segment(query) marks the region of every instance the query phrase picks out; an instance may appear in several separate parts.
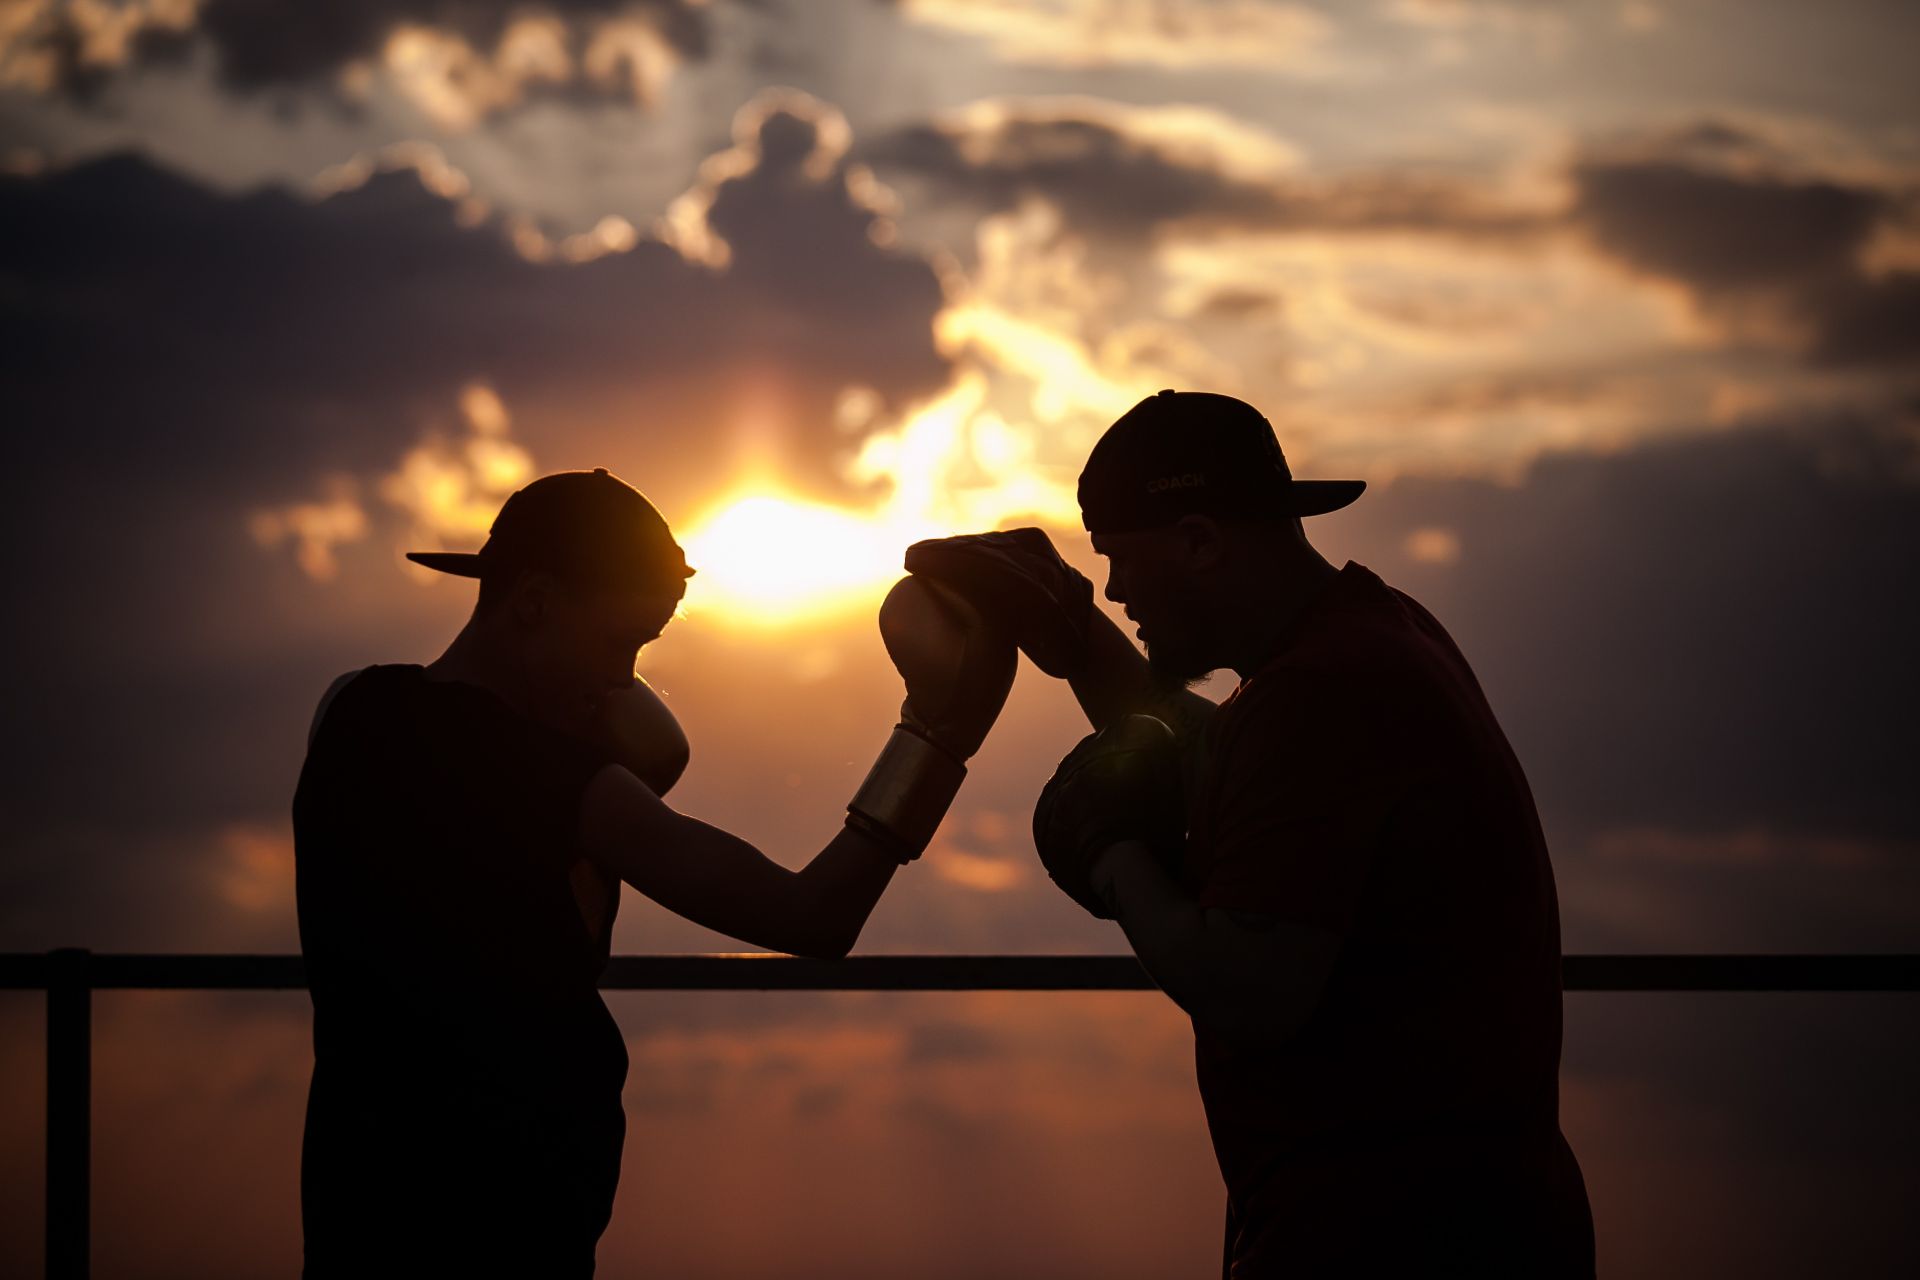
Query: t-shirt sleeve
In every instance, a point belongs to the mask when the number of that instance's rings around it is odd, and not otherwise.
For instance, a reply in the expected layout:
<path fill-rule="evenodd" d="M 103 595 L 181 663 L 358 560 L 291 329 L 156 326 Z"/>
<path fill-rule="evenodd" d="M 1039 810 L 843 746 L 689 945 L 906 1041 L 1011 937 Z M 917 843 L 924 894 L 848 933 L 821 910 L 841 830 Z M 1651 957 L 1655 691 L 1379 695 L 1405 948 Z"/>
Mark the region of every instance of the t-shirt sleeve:
<path fill-rule="evenodd" d="M 1346 676 L 1288 671 L 1240 711 L 1215 756 L 1218 779 L 1198 899 L 1204 907 L 1260 912 L 1342 933 L 1351 928 L 1378 837 L 1401 781 L 1391 724 L 1379 712 L 1381 699 Z"/>

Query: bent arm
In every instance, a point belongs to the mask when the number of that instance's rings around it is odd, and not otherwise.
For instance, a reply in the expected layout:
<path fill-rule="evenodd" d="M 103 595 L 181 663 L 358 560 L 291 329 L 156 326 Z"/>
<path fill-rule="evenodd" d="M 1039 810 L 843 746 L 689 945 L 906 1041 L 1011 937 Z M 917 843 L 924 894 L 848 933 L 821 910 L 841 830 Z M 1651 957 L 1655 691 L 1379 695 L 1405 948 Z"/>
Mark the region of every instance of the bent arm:
<path fill-rule="evenodd" d="M 901 863 L 868 834 L 844 828 L 797 873 L 771 860 L 744 839 L 672 809 L 628 769 L 609 764 L 590 781 L 581 803 L 580 830 L 584 851 L 596 864 L 661 905 L 701 925 L 767 949 L 833 959 L 850 952 L 866 920 Z"/>
<path fill-rule="evenodd" d="M 1147 659 L 1120 628 L 1096 605 L 1089 625 L 1085 663 L 1069 677 L 1069 683 L 1091 726 L 1097 730 L 1128 714 L 1149 714 L 1169 725 L 1183 744 L 1198 740 L 1217 708 L 1212 701 L 1189 690 L 1168 691 L 1155 685 Z"/>
<path fill-rule="evenodd" d="M 1318 1002 L 1341 946 L 1338 934 L 1274 917 L 1202 907 L 1167 876 L 1145 843 L 1126 841 L 1112 846 L 1095 865 L 1091 878 L 1151 978 L 1189 1015 L 1228 1040 L 1250 1047 L 1267 1046 L 1290 1037 L 1304 1024 Z"/>

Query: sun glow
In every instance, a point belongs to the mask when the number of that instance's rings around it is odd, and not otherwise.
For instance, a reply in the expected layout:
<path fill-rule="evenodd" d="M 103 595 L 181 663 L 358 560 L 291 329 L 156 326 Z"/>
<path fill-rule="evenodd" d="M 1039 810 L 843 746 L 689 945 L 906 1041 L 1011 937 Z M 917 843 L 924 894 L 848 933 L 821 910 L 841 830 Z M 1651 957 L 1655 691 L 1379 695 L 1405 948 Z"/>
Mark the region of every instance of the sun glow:
<path fill-rule="evenodd" d="M 1037 465 L 1032 435 L 1014 429 L 986 408 L 985 380 L 972 373 L 961 376 L 944 394 L 916 409 L 896 428 L 870 435 L 847 472 L 854 483 L 884 483 L 889 495 L 879 508 L 866 511 L 829 506 L 792 496 L 775 486 L 749 484 L 718 505 L 681 539 L 697 575 L 690 581 L 686 609 L 693 614 L 710 612 L 750 625 L 779 626 L 873 604 L 903 573 L 902 554 L 913 541 L 956 532 L 991 530 L 1012 522 L 1073 526 L 1078 510 L 1071 490 L 1048 468 Z"/>
<path fill-rule="evenodd" d="M 734 620 L 777 625 L 859 604 L 873 598 L 901 575 L 901 559 L 906 543 L 927 534 L 927 525 L 908 526 L 787 497 L 758 494 L 733 500 L 685 538 L 688 561 L 698 571 L 689 586 L 689 611 L 717 611 Z"/>

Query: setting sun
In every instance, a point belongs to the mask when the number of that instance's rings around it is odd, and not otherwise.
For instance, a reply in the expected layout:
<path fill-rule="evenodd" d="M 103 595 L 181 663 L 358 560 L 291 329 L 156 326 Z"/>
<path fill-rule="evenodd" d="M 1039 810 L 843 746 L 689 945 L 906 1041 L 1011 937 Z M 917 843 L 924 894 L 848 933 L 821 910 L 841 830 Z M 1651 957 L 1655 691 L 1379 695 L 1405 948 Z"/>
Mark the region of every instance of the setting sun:
<path fill-rule="evenodd" d="M 774 625 L 875 600 L 902 573 L 901 562 L 906 544 L 927 532 L 898 523 L 792 499 L 759 495 L 734 499 L 685 537 L 688 561 L 698 571 L 689 586 L 688 608 L 721 612 L 731 620 Z"/>

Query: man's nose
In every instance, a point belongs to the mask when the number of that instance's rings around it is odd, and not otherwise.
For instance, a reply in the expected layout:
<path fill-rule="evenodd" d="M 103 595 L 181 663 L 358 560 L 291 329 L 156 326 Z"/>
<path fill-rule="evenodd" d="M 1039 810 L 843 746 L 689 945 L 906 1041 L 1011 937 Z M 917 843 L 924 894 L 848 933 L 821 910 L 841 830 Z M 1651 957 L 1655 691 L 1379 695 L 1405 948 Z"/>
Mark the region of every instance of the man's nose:
<path fill-rule="evenodd" d="M 1114 603 L 1124 605 L 1126 601 L 1125 593 L 1121 586 L 1117 573 L 1109 573 L 1104 591 L 1105 598 Z"/>

